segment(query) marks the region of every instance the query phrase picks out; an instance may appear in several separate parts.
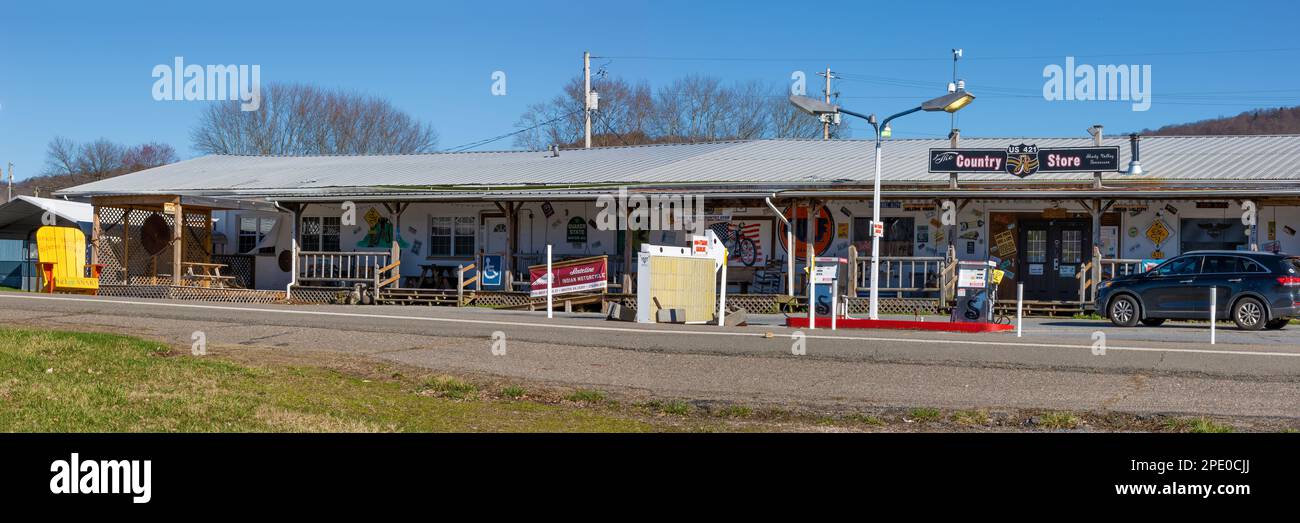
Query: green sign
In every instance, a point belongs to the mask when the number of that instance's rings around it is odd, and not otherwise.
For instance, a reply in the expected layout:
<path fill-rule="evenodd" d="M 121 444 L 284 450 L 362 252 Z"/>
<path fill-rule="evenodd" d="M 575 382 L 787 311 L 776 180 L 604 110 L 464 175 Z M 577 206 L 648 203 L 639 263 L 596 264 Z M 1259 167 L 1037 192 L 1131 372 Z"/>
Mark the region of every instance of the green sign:
<path fill-rule="evenodd" d="M 567 228 L 567 242 L 577 244 L 585 244 L 587 241 L 587 231 L 588 223 L 581 217 L 574 217 L 569 220 Z"/>

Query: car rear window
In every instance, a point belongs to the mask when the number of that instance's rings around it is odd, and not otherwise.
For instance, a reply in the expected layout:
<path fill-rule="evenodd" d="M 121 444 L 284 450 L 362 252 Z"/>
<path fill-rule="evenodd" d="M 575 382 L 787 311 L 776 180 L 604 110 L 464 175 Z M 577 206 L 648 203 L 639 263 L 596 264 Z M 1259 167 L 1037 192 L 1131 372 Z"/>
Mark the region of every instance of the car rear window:
<path fill-rule="evenodd" d="M 1242 262 L 1247 260 L 1233 256 L 1206 256 L 1201 271 L 1204 274 L 1227 273 L 1236 273 L 1243 272 Z"/>
<path fill-rule="evenodd" d="M 1300 257 L 1291 257 L 1285 259 L 1282 264 L 1283 266 L 1283 271 L 1289 274 L 1300 274 Z"/>

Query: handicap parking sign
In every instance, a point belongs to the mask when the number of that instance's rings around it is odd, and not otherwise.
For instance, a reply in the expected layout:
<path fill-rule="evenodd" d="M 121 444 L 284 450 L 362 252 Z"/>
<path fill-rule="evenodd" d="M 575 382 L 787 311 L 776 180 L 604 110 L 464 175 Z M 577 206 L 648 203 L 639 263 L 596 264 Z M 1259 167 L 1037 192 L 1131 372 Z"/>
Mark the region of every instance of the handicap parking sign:
<path fill-rule="evenodd" d="M 483 260 L 483 269 L 481 273 L 482 283 L 484 287 L 501 287 L 503 284 L 503 255 L 484 255 Z"/>

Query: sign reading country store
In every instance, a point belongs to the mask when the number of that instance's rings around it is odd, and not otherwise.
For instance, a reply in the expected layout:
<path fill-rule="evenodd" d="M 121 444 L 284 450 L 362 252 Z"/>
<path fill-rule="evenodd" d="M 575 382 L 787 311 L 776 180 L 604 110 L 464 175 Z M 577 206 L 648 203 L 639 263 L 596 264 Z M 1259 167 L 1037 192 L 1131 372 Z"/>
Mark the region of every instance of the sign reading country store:
<path fill-rule="evenodd" d="M 929 149 L 929 172 L 935 173 L 970 172 L 1003 172 L 1023 178 L 1042 172 L 1091 172 L 1120 170 L 1119 147 L 1040 148 L 1032 144 L 1009 145 L 1006 149 Z"/>

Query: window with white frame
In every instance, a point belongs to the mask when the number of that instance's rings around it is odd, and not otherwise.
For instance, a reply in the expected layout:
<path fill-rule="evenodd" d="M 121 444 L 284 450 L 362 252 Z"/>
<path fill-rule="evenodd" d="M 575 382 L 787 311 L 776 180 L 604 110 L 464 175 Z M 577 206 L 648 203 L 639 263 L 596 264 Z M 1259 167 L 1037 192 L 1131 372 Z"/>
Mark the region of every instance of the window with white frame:
<path fill-rule="evenodd" d="M 475 251 L 476 221 L 475 217 L 431 217 L 429 256 L 472 256 Z"/>
<path fill-rule="evenodd" d="M 255 216 L 240 216 L 237 250 L 241 254 L 248 253 L 257 247 L 274 228 L 276 222 L 276 218 L 259 218 Z M 274 247 L 263 247 L 256 254 L 274 254 Z"/>
<path fill-rule="evenodd" d="M 301 248 L 304 251 L 340 252 L 340 217 L 335 217 L 302 217 Z"/>

